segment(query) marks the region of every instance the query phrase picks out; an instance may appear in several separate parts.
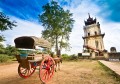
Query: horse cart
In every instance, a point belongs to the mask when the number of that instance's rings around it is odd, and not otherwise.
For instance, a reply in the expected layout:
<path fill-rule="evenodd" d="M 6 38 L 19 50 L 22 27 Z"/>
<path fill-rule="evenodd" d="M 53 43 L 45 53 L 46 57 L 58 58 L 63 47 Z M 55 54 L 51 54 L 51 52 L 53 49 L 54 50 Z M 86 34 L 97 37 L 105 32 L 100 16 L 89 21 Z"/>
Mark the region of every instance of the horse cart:
<path fill-rule="evenodd" d="M 52 77 L 54 73 L 55 67 L 55 63 L 53 58 L 47 54 L 42 53 L 40 54 L 35 54 L 36 49 L 36 45 L 37 46 L 44 48 L 50 48 L 50 43 L 42 38 L 38 38 L 33 36 L 21 36 L 23 37 L 19 37 L 14 40 L 15 44 L 15 47 L 18 48 L 19 53 L 16 56 L 17 60 L 19 64 L 18 68 L 18 72 L 19 76 L 23 78 L 27 78 L 30 77 L 35 71 L 37 66 L 38 68 L 39 66 L 39 76 L 40 80 L 44 83 L 48 82 Z"/>

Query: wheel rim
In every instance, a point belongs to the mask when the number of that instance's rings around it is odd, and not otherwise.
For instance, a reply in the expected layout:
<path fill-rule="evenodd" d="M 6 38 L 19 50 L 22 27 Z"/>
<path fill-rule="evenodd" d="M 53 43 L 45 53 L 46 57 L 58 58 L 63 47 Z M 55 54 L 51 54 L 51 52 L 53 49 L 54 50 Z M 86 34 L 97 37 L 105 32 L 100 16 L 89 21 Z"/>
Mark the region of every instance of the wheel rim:
<path fill-rule="evenodd" d="M 18 73 L 20 77 L 25 78 L 27 78 L 31 76 L 35 71 L 36 67 L 32 67 L 31 69 L 23 68 L 20 64 L 18 68 Z"/>
<path fill-rule="evenodd" d="M 53 58 L 52 58 L 48 56 L 46 57 L 45 57 L 41 63 L 40 68 L 40 69 L 39 73 L 40 71 L 39 76 L 42 82 L 46 83 L 47 82 L 51 79 L 54 73 L 55 65 L 54 67 L 55 64 Z"/>

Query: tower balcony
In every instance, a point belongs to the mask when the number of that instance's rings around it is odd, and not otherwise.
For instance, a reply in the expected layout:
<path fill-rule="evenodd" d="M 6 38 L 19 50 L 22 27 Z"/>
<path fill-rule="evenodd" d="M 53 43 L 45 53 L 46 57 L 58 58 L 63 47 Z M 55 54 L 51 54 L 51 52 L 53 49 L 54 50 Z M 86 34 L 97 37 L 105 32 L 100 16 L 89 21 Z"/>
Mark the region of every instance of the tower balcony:
<path fill-rule="evenodd" d="M 93 37 L 97 37 L 102 36 L 102 39 L 104 37 L 105 33 L 101 34 L 93 34 L 89 35 L 91 34 L 87 35 L 86 35 L 82 37 L 83 39 Z"/>

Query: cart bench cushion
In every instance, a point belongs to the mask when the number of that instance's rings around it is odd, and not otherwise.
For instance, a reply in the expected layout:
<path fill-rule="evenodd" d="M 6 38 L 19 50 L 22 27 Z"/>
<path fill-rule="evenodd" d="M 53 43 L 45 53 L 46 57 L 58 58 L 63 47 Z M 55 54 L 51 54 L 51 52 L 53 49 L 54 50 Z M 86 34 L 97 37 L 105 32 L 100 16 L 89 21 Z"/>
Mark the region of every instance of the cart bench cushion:
<path fill-rule="evenodd" d="M 28 56 L 28 59 L 30 57 L 31 58 L 32 57 L 34 59 L 32 60 L 27 60 L 30 62 L 34 62 L 41 61 L 42 60 L 42 56 L 39 55 L 39 56 Z"/>
<path fill-rule="evenodd" d="M 38 62 L 42 60 L 40 60 L 27 60 L 30 62 Z"/>

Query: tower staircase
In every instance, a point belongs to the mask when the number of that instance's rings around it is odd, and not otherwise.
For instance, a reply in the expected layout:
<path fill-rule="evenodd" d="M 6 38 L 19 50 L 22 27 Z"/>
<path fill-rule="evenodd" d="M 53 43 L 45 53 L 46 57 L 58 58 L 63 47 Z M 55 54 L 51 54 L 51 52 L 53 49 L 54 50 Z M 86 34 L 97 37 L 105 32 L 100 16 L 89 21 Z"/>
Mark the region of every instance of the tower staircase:
<path fill-rule="evenodd" d="M 83 46 L 89 49 L 91 49 L 96 52 L 101 53 L 102 53 L 102 51 L 93 47 L 86 45 Z M 95 56 L 95 59 L 98 60 L 105 60 L 105 57 L 103 55 L 99 54 L 99 56 Z"/>

